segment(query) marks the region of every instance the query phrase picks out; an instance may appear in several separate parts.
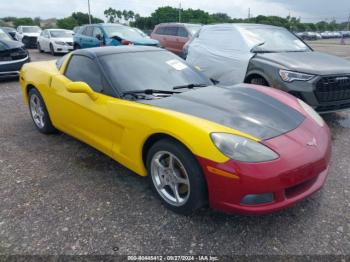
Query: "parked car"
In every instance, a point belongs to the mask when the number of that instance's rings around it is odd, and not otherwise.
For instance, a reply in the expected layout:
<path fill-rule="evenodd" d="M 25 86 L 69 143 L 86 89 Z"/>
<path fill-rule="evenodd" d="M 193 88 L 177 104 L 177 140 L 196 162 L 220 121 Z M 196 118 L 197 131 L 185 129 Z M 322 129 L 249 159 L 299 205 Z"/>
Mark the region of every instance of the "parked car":
<path fill-rule="evenodd" d="M 14 28 L 8 27 L 0 27 L 0 29 L 1 29 L 6 33 L 13 39 L 11 40 L 17 40 L 15 41 L 19 40 L 17 38 L 17 32 Z"/>
<path fill-rule="evenodd" d="M 95 24 L 89 25 L 81 26 L 74 35 L 74 45 L 75 49 L 96 47 L 103 46 L 133 45 L 159 46 L 159 42 L 155 40 L 149 38 L 140 33 L 134 29 L 130 27 L 118 24 Z"/>
<path fill-rule="evenodd" d="M 38 39 L 37 47 L 40 52 L 49 52 L 53 55 L 57 54 L 58 53 L 67 53 L 73 50 L 74 49 L 73 44 L 73 31 L 69 30 L 59 29 L 47 29 L 42 31 Z"/>
<path fill-rule="evenodd" d="M 172 210 L 182 214 L 189 214 L 209 203 L 211 207 L 225 211 L 258 214 L 272 212 L 289 206 L 311 195 L 322 187 L 326 179 L 330 160 L 331 142 L 329 129 L 320 116 L 310 107 L 300 100 L 283 92 L 266 87 L 243 84 L 229 87 L 213 87 L 211 81 L 176 55 L 161 48 L 133 46 L 78 49 L 57 61 L 46 61 L 31 63 L 22 68 L 20 80 L 21 87 L 35 126 L 41 132 L 47 134 L 60 130 L 71 135 L 103 152 L 141 176 L 148 176 L 151 187 L 163 203 Z"/>
<path fill-rule="evenodd" d="M 0 78 L 14 77 L 18 75 L 22 65 L 30 61 L 29 55 L 23 44 L 20 42 L 12 40 L 1 28 L 0 31 Z"/>
<path fill-rule="evenodd" d="M 180 55 L 182 51 L 183 47 L 188 41 L 201 27 L 201 25 L 197 24 L 173 23 L 163 23 L 156 26 L 151 34 L 151 38 L 160 41 L 161 46 L 174 53 Z"/>
<path fill-rule="evenodd" d="M 145 32 L 138 28 L 134 27 L 133 28 L 134 30 L 139 33 L 144 37 L 146 38 L 150 38 L 150 36 L 145 33 Z"/>
<path fill-rule="evenodd" d="M 319 112 L 327 112 L 341 110 L 350 108 L 350 62 L 342 58 L 319 52 L 315 52 L 306 44 L 286 29 L 267 25 L 245 24 L 219 24 L 204 26 L 196 37 L 189 43 L 187 60 L 190 65 L 199 67 L 207 77 L 226 83 L 232 84 L 243 82 L 271 86 L 287 92 L 305 101 Z"/>
<path fill-rule="evenodd" d="M 42 31 L 40 27 L 36 26 L 18 26 L 17 31 L 17 37 L 18 41 L 20 41 L 24 44 L 26 48 L 36 48 L 37 40 L 37 39 Z"/>

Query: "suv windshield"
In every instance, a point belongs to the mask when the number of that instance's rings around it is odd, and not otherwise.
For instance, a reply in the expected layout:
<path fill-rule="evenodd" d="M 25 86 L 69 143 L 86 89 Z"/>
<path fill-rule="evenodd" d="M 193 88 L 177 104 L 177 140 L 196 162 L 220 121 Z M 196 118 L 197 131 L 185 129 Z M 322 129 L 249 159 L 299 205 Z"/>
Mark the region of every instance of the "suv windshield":
<path fill-rule="evenodd" d="M 36 33 L 41 32 L 41 29 L 39 27 L 35 26 L 31 26 L 29 27 L 24 27 L 22 28 L 24 33 Z"/>
<path fill-rule="evenodd" d="M 201 85 L 212 85 L 211 81 L 194 69 L 188 66 L 185 61 L 173 54 L 166 51 L 149 51 L 145 52 L 140 52 L 113 54 L 100 57 L 103 66 L 111 78 L 113 85 L 117 87 L 121 92 L 135 91 L 139 90 L 152 89 L 166 91 L 173 91 L 173 88 L 177 86 L 183 86 L 192 84 Z"/>
<path fill-rule="evenodd" d="M 247 27 L 240 30 L 244 37 L 249 41 L 253 41 L 258 43 L 258 45 L 260 41 L 260 45 L 253 51 L 260 52 L 300 52 L 311 51 L 309 47 L 294 35 L 287 30 L 282 28 L 271 28 Z"/>
<path fill-rule="evenodd" d="M 54 38 L 68 38 L 74 36 L 71 34 L 73 33 L 69 31 L 57 30 L 51 30 L 50 33 L 51 37 Z"/>
<path fill-rule="evenodd" d="M 120 37 L 120 38 L 129 40 L 142 38 L 142 35 L 134 29 L 129 27 L 123 26 L 116 26 L 110 25 L 112 26 L 105 26 L 103 27 L 109 37 L 113 37 L 115 36 Z"/>

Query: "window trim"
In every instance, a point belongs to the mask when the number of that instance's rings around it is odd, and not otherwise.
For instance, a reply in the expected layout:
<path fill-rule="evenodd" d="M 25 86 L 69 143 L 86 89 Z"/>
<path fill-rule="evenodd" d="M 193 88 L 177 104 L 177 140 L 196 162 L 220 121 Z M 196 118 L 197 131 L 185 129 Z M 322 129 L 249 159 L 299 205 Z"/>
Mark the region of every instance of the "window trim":
<path fill-rule="evenodd" d="M 94 62 L 101 76 L 101 78 L 102 90 L 107 91 L 108 88 L 108 93 L 106 92 L 99 92 L 94 90 L 93 87 L 90 86 L 91 89 L 95 92 L 101 95 L 109 96 L 110 97 L 119 98 L 120 96 L 118 92 L 115 89 L 110 83 L 109 79 L 106 76 L 101 67 L 97 58 L 92 59 L 92 58 L 83 54 L 72 54 L 68 59 L 68 61 L 67 61 L 63 72 L 62 73 L 63 76 L 71 82 L 75 82 L 66 76 L 67 69 L 68 69 L 70 64 L 73 57 L 77 56 L 84 57 L 93 61 L 96 59 L 96 62 Z M 109 92 L 111 92 L 114 94 L 109 94 Z M 105 83 L 106 85 L 106 86 L 104 85 Z"/>

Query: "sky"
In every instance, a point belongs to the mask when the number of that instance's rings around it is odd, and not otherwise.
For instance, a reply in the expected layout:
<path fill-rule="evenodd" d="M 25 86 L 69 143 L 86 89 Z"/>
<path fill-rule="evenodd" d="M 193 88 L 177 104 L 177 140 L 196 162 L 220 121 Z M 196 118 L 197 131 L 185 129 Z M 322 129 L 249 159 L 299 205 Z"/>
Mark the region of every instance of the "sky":
<path fill-rule="evenodd" d="M 143 16 L 150 15 L 153 11 L 159 7 L 169 5 L 175 7 L 179 7 L 180 1 L 182 8 L 202 9 L 210 13 L 224 12 L 235 18 L 244 18 L 248 16 L 249 7 L 253 16 L 260 15 L 277 15 L 285 17 L 289 14 L 301 18 L 303 22 L 313 22 L 327 19 L 329 21 L 335 18 L 338 22 L 347 21 L 350 13 L 350 0 L 147 0 L 90 0 L 92 15 L 105 19 L 103 11 L 110 7 L 121 10 L 131 10 Z M 23 17 L 60 18 L 65 17 L 76 11 L 87 12 L 87 4 L 88 0 L 0 0 L 0 17 L 11 16 Z"/>

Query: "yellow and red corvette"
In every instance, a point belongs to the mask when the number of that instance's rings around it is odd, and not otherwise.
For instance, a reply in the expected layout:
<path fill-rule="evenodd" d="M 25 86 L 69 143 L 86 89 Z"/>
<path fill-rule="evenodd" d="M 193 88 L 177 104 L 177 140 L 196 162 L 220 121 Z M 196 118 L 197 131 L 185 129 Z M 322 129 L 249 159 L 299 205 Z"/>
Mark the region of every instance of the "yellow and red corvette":
<path fill-rule="evenodd" d="M 215 86 L 196 69 L 169 52 L 158 48 L 129 46 L 125 47 L 109 47 L 78 50 L 55 61 L 29 63 L 23 66 L 20 75 L 20 84 L 34 123 L 39 131 L 47 134 L 60 130 L 96 148 L 141 176 L 148 176 L 152 188 L 167 207 L 179 213 L 188 214 L 208 204 L 213 208 L 229 212 L 238 212 L 248 214 L 260 214 L 282 209 L 303 199 L 320 189 L 326 180 L 330 157 L 330 133 L 328 127 L 314 110 L 302 101 L 280 91 L 265 87 L 243 84 L 235 86 Z"/>

